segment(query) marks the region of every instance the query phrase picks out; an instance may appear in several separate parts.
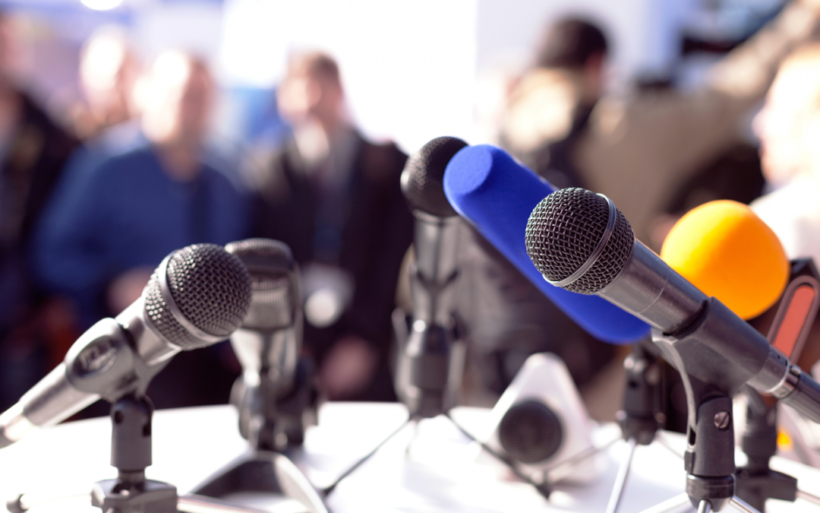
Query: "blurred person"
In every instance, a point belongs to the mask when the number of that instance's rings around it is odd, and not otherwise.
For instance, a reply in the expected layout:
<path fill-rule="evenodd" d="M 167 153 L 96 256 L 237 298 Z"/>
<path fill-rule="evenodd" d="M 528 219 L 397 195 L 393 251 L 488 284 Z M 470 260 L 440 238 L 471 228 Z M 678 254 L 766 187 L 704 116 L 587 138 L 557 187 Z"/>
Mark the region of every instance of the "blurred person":
<path fill-rule="evenodd" d="M 5 410 L 64 356 L 60 349 L 71 343 L 74 333 L 71 310 L 67 305 L 49 297 L 35 285 L 26 253 L 35 226 L 68 157 L 76 144 L 75 140 L 54 122 L 15 82 L 13 58 L 16 44 L 10 20 L 0 12 L 0 410 Z"/>
<path fill-rule="evenodd" d="M 209 70 L 203 61 L 178 51 L 168 51 L 157 57 L 148 76 L 141 128 L 147 142 L 129 151 L 109 157 L 94 168 L 71 168 L 62 179 L 40 224 L 33 255 L 36 272 L 41 284 L 54 293 L 67 295 L 75 300 L 84 329 L 106 315 L 115 315 L 138 298 L 152 271 L 169 252 L 190 244 L 206 242 L 224 244 L 247 236 L 247 204 L 245 196 L 223 172 L 203 161 L 203 146 L 211 111 L 214 87 Z M 163 388 L 162 397 L 152 397 L 158 407 L 226 402 L 235 369 L 222 369 L 217 352 L 225 349 L 209 349 L 182 354 L 151 386 Z M 210 378 L 205 381 L 191 380 L 188 371 L 201 372 Z"/>
<path fill-rule="evenodd" d="M 767 97 L 765 106 L 756 117 L 753 126 L 761 142 L 761 155 L 766 178 L 776 190 L 752 203 L 752 208 L 778 235 L 789 258 L 811 257 L 820 265 L 820 150 L 817 143 L 820 138 L 820 44 L 815 43 L 798 49 L 782 65 Z"/>
<path fill-rule="evenodd" d="M 536 67 L 523 77 L 510 95 L 503 134 L 506 146 L 557 186 L 580 185 L 607 195 L 623 211 L 635 230 L 637 237 L 656 249 L 662 244 L 663 233 L 653 237 L 653 225 L 681 189 L 702 169 L 742 142 L 743 123 L 751 110 L 763 99 L 780 61 L 797 45 L 810 39 L 817 32 L 819 9 L 817 0 L 797 0 L 790 3 L 776 19 L 725 57 L 711 72 L 704 86 L 690 93 L 663 90 L 617 98 L 604 95 L 609 47 L 602 30 L 593 23 L 582 19 L 567 19 L 552 27 L 545 38 Z M 741 179 L 732 185 L 743 187 Z"/>
<path fill-rule="evenodd" d="M 135 91 L 140 73 L 140 62 L 126 35 L 122 30 L 112 27 L 104 27 L 94 33 L 83 46 L 80 57 L 79 78 L 83 100 L 76 105 L 71 114 L 77 136 L 84 140 L 92 139 L 108 128 L 127 122 L 136 116 L 137 110 Z"/>
<path fill-rule="evenodd" d="M 402 259 L 412 240 L 413 220 L 400 189 L 400 175 L 407 157 L 393 144 L 375 144 L 365 140 L 346 117 L 344 107 L 344 92 L 337 63 L 328 55 L 318 52 L 304 52 L 291 57 L 285 78 L 276 93 L 280 114 L 293 126 L 293 136 L 273 157 L 271 166 L 263 173 L 254 220 L 254 235 L 283 241 L 289 245 L 302 270 L 302 285 L 305 302 L 305 346 L 318 362 L 320 386 L 333 399 L 396 400 L 387 364 L 391 338 L 391 318 Z"/>

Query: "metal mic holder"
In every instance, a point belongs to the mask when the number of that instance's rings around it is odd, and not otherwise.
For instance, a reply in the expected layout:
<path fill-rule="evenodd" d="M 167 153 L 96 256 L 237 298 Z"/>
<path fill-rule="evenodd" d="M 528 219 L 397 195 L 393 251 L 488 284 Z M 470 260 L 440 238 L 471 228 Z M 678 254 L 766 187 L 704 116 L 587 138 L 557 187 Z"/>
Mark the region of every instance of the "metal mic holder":
<path fill-rule="evenodd" d="M 635 450 L 638 445 L 650 445 L 654 440 L 658 430 L 663 427 L 662 407 L 664 383 L 657 351 L 648 341 L 641 341 L 633 346 L 632 353 L 623 361 L 626 374 L 626 385 L 624 391 L 623 409 L 616 414 L 616 419 L 621 429 L 623 439 L 627 441 L 628 447 L 627 456 L 621 463 L 606 511 L 608 513 L 616 513 L 618 509 L 629 473 Z"/>
<path fill-rule="evenodd" d="M 673 334 L 665 334 L 656 329 L 652 331 L 653 342 L 680 374 L 686 394 L 688 411 L 687 448 L 684 458 L 684 466 L 687 473 L 686 492 L 692 505 L 700 511 L 721 511 L 729 502 L 747 512 L 758 512 L 735 494 L 735 446 L 732 409 L 732 398 L 752 377 L 726 354 L 715 350 L 716 347 L 732 347 L 730 337 L 735 336 L 735 332 L 726 330 L 727 320 L 734 320 L 733 313 L 713 298 L 693 324 Z M 753 329 L 741 321 L 737 321 L 738 329 Z"/>
<path fill-rule="evenodd" d="M 770 458 L 777 453 L 778 421 L 778 403 L 772 398 L 766 398 L 750 387 L 746 387 L 744 391 L 749 399 L 745 429 L 741 443 L 741 447 L 748 460 L 746 465 L 738 468 L 735 475 L 737 496 L 762 513 L 765 513 L 765 504 L 767 499 L 773 499 L 794 502 L 799 496 L 816 504 L 820 504 L 820 497 L 798 490 L 797 479 L 786 474 L 772 470 L 769 465 Z"/>
<path fill-rule="evenodd" d="M 177 513 L 177 490 L 173 485 L 145 479 L 145 469 L 152 464 L 152 434 L 151 426 L 153 406 L 148 396 L 138 396 L 132 393 L 117 399 L 111 409 L 112 432 L 111 463 L 118 471 L 118 478 L 96 482 L 92 490 L 92 505 L 101 509 L 105 513 L 115 511 L 119 513 Z"/>
<path fill-rule="evenodd" d="M 299 501 L 312 513 L 323 513 L 327 510 L 320 496 L 298 468 L 288 461 L 286 456 L 289 451 L 303 444 L 306 425 L 313 423 L 308 417 L 315 419 L 319 399 L 313 384 L 313 366 L 311 360 L 302 356 L 298 362 L 291 390 L 284 395 L 273 387 L 265 369 L 261 372 L 259 385 L 250 389 L 244 389 L 236 404 L 239 415 L 240 431 L 250 444 L 250 450 L 218 471 L 194 488 L 191 493 L 202 496 L 224 499 L 235 493 L 248 492 L 257 492 L 283 495 Z"/>
<path fill-rule="evenodd" d="M 295 447 L 299 447 L 303 444 L 306 427 L 316 422 L 318 404 L 318 393 L 313 384 L 313 363 L 308 357 L 299 357 L 291 389 L 285 394 L 273 387 L 264 370 L 261 374 L 259 386 L 246 392 L 246 397 L 240 399 L 236 405 L 239 412 L 240 432 L 255 450 L 266 451 L 280 451 Z M 240 376 L 238 380 L 244 379 Z"/>

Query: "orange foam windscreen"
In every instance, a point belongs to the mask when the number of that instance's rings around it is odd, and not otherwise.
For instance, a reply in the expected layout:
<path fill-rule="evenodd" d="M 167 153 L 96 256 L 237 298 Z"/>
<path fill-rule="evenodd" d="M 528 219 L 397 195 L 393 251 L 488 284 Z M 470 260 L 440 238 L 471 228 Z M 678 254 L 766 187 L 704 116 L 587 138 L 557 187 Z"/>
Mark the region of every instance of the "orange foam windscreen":
<path fill-rule="evenodd" d="M 661 256 L 669 265 L 703 292 L 718 299 L 743 319 L 750 319 L 762 313 L 778 300 L 787 283 L 789 275 L 789 262 L 781 243 L 775 233 L 746 205 L 728 200 L 720 200 L 707 203 L 692 210 L 682 217 L 670 232 L 662 247 Z"/>

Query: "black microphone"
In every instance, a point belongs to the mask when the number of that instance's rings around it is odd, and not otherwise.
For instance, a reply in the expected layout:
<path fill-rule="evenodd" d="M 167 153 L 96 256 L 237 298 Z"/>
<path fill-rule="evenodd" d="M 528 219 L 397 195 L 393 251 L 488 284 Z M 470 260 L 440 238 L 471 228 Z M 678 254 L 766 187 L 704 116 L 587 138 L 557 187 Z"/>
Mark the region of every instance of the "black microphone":
<path fill-rule="evenodd" d="M 84 333 L 70 348 L 63 363 L 59 365 L 23 396 L 19 401 L 0 416 L 0 447 L 11 445 L 33 429 L 55 425 L 101 398 L 113 402 L 127 394 L 144 395 L 151 379 L 168 364 L 178 351 L 198 349 L 226 339 L 239 327 L 248 309 L 251 297 L 251 278 L 243 263 L 235 256 L 227 253 L 222 247 L 210 244 L 196 244 L 176 251 L 167 256 L 153 273 L 140 298 L 116 317 L 101 320 Z"/>
<path fill-rule="evenodd" d="M 458 230 L 461 220 L 445 196 L 443 184 L 444 172 L 452 157 L 468 143 L 451 137 L 440 137 L 430 141 L 408 160 L 401 177 L 402 190 L 413 211 L 415 219 L 414 253 L 415 261 L 410 271 L 410 277 L 413 312 L 410 332 L 399 358 L 397 369 L 397 393 L 413 416 L 433 417 L 449 410 L 451 399 L 448 392 L 452 332 L 454 328 L 453 312 L 454 286 L 457 275 L 457 248 Z"/>
<path fill-rule="evenodd" d="M 653 338 L 669 361 L 696 387 L 708 386 L 732 397 L 745 382 L 759 391 L 772 394 L 815 422 L 820 422 L 820 385 L 794 365 L 764 337 L 715 298 L 709 298 L 671 268 L 636 238 L 627 220 L 608 198 L 583 189 L 571 188 L 554 192 L 541 201 L 533 210 L 526 229 L 527 252 L 538 270 L 548 282 L 574 292 L 598 295 L 654 326 Z M 696 404 L 689 404 L 689 425 L 695 429 Z"/>
<path fill-rule="evenodd" d="M 270 239 L 254 238 L 226 245 L 226 251 L 240 258 L 248 269 L 252 280 L 252 297 L 249 310 L 241 326 L 231 337 L 231 344 L 243 368 L 243 373 L 234 385 L 231 401 L 239 411 L 240 433 L 258 449 L 274 450 L 301 443 L 304 436 L 303 415 L 310 406 L 312 368 L 307 360 L 300 357 L 302 346 L 302 315 L 298 277 L 298 266 L 294 260 L 290 248 L 284 243 Z"/>

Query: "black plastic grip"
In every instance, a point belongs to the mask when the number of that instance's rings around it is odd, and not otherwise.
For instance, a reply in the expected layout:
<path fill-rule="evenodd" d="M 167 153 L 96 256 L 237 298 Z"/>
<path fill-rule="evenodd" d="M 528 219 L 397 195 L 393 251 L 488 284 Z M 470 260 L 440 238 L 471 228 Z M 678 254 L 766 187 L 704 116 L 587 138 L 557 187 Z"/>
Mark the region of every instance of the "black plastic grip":
<path fill-rule="evenodd" d="M 820 385 L 809 375 L 803 372 L 800 376 L 795 388 L 789 395 L 781 400 L 782 403 L 788 405 L 796 410 L 805 417 L 815 422 L 820 423 Z"/>

